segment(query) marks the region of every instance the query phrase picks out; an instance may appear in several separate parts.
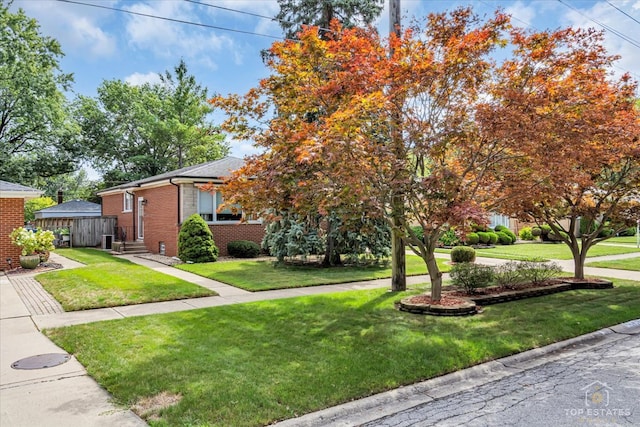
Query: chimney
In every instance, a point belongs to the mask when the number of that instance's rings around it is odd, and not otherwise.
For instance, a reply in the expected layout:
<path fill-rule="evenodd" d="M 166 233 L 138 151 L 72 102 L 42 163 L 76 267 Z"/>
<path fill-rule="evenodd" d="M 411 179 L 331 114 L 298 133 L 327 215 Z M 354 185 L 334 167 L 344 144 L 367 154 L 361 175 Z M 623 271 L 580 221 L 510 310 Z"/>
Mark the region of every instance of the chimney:
<path fill-rule="evenodd" d="M 63 202 L 63 192 L 62 190 L 58 190 L 57 195 L 57 202 L 58 204 L 62 204 Z"/>

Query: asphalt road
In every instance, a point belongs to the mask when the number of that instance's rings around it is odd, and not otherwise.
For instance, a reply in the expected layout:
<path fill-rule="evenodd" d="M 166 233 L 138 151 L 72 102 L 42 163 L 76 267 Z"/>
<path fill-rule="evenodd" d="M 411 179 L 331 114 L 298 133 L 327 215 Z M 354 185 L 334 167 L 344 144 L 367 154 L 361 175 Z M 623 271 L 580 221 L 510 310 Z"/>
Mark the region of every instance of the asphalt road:
<path fill-rule="evenodd" d="M 640 335 L 627 335 L 578 352 L 573 352 L 567 356 L 468 390 L 433 400 L 369 422 L 363 425 L 369 427 L 446 426 L 640 426 Z"/>

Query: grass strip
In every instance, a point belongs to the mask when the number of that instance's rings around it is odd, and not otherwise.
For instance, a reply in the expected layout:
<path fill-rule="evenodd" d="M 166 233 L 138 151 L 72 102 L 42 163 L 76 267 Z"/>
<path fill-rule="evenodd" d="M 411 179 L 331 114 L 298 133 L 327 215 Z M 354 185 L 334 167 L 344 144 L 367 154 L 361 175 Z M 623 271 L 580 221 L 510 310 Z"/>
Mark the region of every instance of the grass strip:
<path fill-rule="evenodd" d="M 391 266 L 351 266 L 327 268 L 285 265 L 276 267 L 272 261 L 243 260 L 198 264 L 179 264 L 177 268 L 250 291 L 260 291 L 302 287 L 371 280 L 391 277 Z M 416 275 L 427 274 L 426 265 L 419 256 L 406 255 L 406 267 L 407 275 Z M 436 259 L 441 271 L 449 271 L 451 267 L 445 259 Z"/>
<path fill-rule="evenodd" d="M 543 259 L 547 261 L 551 259 L 566 260 L 573 258 L 570 249 L 566 244 L 560 243 L 545 243 L 540 242 L 511 245 L 499 245 L 492 248 L 482 249 L 476 249 L 476 256 L 479 257 L 520 260 L 531 258 Z M 613 246 L 602 244 L 591 247 L 587 254 L 587 258 L 592 257 L 640 252 L 638 248 L 623 246 Z M 449 253 L 451 249 L 437 249 L 436 252 L 445 253 Z"/>
<path fill-rule="evenodd" d="M 357 291 L 235 305 L 80 325 L 45 331 L 54 342 L 76 356 L 94 378 L 111 393 L 120 404 L 129 406 L 159 395 L 179 396 L 178 404 L 149 411 L 145 417 L 152 426 L 255 426 L 264 425 L 454 371 L 490 360 L 576 336 L 636 318 L 640 312 L 640 282 L 616 280 L 614 289 L 573 291 L 487 307 L 482 315 L 454 318 L 423 316 L 397 311 L 392 303 L 408 293 L 391 293 L 386 290 Z"/>
<path fill-rule="evenodd" d="M 74 269 L 54 271 L 41 274 L 35 277 L 55 299 L 60 302 L 65 311 L 71 311 L 146 303 L 216 295 L 215 292 L 178 278 L 173 277 L 107 254 L 108 258 L 96 253 L 105 253 L 92 249 L 73 249 L 74 252 L 60 252 L 62 256 L 70 255 L 80 262 L 88 262 L 87 266 Z"/>
<path fill-rule="evenodd" d="M 605 268 L 625 270 L 636 271 L 640 271 L 640 257 L 635 257 L 633 258 L 629 258 L 617 260 L 603 261 L 598 261 L 587 263 L 586 266 L 592 267 Z"/>

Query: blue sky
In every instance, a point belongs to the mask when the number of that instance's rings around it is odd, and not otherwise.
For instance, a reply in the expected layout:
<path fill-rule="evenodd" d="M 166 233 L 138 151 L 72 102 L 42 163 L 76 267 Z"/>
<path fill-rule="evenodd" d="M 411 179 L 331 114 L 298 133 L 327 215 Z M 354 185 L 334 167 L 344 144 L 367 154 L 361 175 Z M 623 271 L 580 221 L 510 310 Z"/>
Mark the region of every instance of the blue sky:
<path fill-rule="evenodd" d="M 181 0 L 76 0 L 79 2 L 204 24 L 209 26 L 260 34 L 256 35 L 166 21 L 117 11 L 51 0 L 14 0 L 12 9 L 22 8 L 30 16 L 38 20 L 43 34 L 53 37 L 60 42 L 65 55 L 61 65 L 63 71 L 74 74 L 74 92 L 90 96 L 96 96 L 96 89 L 103 80 L 121 79 L 133 83 L 156 81 L 157 74 L 174 67 L 182 58 L 200 83 L 209 89 L 209 93 L 243 93 L 268 74 L 259 53 L 283 34 L 277 22 L 250 14 L 272 17 L 278 13 L 277 0 L 197 0 L 193 2 Z M 560 28 L 569 26 L 601 28 L 602 24 L 619 33 L 607 32 L 606 45 L 609 52 L 622 55 L 615 72 L 630 71 L 635 79 L 640 80 L 640 0 L 578 1 L 567 0 L 509 1 L 477 0 L 464 2 L 440 1 L 400 0 L 404 20 L 416 16 L 423 16 L 432 11 L 440 11 L 460 5 L 472 5 L 478 14 L 490 14 L 500 6 L 514 17 L 514 24 L 539 30 Z M 240 157 L 253 152 L 250 143 L 233 141 L 230 154 Z M 377 26 L 382 33 L 388 33 L 388 0 L 385 0 L 385 7 Z"/>

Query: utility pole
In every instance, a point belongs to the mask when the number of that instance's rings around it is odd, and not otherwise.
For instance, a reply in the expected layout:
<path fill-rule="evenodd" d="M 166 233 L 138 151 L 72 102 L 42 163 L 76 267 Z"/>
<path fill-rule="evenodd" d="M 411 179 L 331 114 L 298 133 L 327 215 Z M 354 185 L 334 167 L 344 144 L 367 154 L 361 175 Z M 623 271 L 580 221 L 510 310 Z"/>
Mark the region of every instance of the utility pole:
<path fill-rule="evenodd" d="M 391 238 L 392 240 L 392 277 L 391 290 L 395 292 L 406 290 L 406 251 L 403 239 L 402 226 L 405 212 L 404 197 L 402 193 L 402 189 L 394 189 L 391 200 L 392 230 Z M 399 110 L 392 111 L 391 118 L 391 142 L 396 158 L 400 158 L 405 156 L 401 125 L 401 115 Z M 389 14 L 390 38 L 394 34 L 401 37 L 401 27 L 400 0 L 390 0 Z M 392 104 L 400 109 L 404 101 L 396 99 Z M 391 87 L 392 95 L 396 97 L 393 81 Z M 390 56 L 394 56 L 393 48 L 390 47 Z"/>

